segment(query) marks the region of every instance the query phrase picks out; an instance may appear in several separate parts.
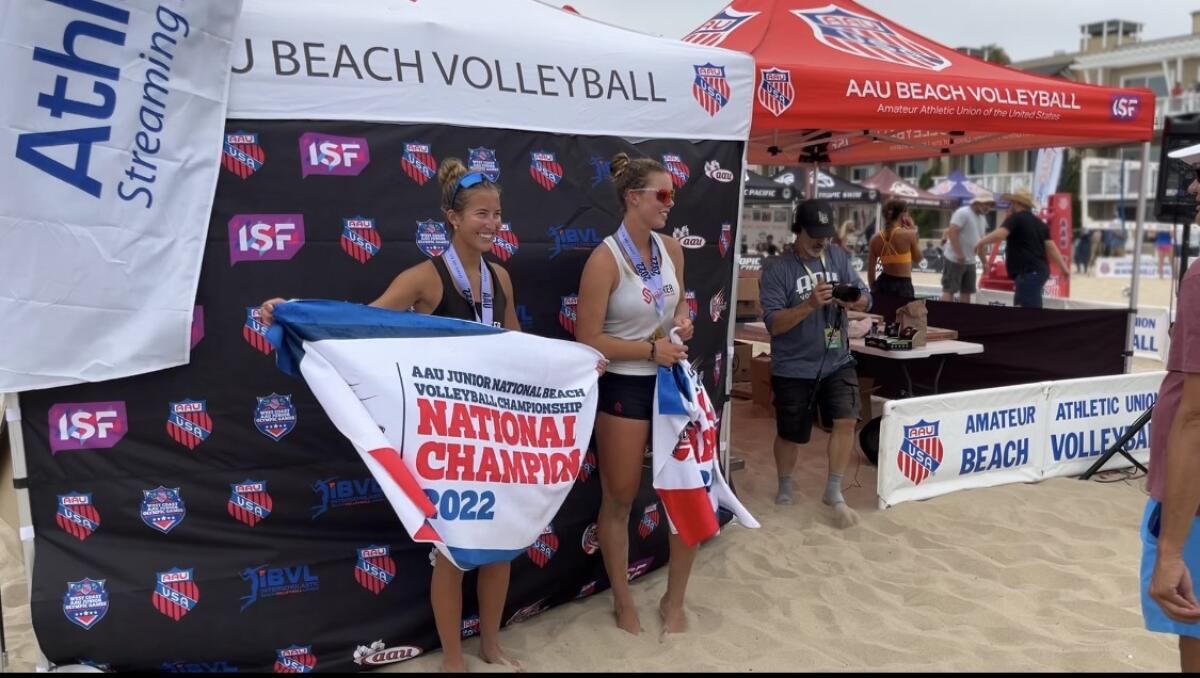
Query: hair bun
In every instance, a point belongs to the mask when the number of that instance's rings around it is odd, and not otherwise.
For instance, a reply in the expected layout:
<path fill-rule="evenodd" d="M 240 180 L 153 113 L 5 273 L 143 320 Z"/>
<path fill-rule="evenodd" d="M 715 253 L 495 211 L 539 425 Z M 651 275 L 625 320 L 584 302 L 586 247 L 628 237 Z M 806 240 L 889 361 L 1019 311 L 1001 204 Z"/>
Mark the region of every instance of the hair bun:
<path fill-rule="evenodd" d="M 453 157 L 448 157 L 443 160 L 439 167 L 437 174 L 437 179 L 443 189 L 457 182 L 463 176 L 468 173 L 467 168 L 460 159 Z"/>
<path fill-rule="evenodd" d="M 610 174 L 614 177 L 618 177 L 625 172 L 630 162 L 630 157 L 625 152 L 619 152 L 610 161 Z"/>

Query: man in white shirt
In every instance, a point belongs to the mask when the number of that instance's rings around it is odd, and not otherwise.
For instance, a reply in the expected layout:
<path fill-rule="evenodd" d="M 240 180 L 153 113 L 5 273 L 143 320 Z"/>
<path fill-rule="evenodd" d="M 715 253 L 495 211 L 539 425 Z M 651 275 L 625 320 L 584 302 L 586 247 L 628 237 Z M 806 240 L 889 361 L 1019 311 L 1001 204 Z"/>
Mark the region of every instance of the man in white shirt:
<path fill-rule="evenodd" d="M 953 213 L 947 233 L 947 244 L 944 250 L 945 262 L 942 275 L 943 301 L 953 301 L 956 293 L 962 303 L 970 303 L 972 294 L 976 292 L 975 246 L 987 230 L 986 214 L 995 206 L 995 201 L 991 193 L 983 193 L 974 197 L 969 204 L 961 207 Z"/>

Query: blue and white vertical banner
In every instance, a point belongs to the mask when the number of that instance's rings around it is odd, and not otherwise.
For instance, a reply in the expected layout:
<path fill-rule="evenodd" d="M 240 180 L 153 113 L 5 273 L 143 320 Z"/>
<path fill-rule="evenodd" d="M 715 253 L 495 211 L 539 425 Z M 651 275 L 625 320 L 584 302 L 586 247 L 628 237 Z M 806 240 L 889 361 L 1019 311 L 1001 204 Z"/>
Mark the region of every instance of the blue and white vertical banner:
<path fill-rule="evenodd" d="M 1060 179 L 1064 156 L 1064 149 L 1060 147 L 1054 148 L 1043 148 L 1038 151 L 1031 190 L 1034 200 L 1041 209 L 1048 208 L 1050 196 L 1055 193 Z"/>
<path fill-rule="evenodd" d="M 887 402 L 881 428 L 877 487 L 881 507 L 943 495 L 954 491 L 1082 474 L 1154 403 L 1165 372 L 1158 372 L 1047 382 Z M 1143 463 L 1148 459 L 1150 428 L 1148 424 L 1124 447 Z M 1118 454 L 1103 467 L 1107 470 L 1128 467 L 1130 463 Z"/>
<path fill-rule="evenodd" d="M 234 29 L 242 6 L 241 0 L 9 0 L 0 5 L 0 68 L 5 74 L 5 90 L 0 109 L 0 311 L 6 331 L 0 333 L 0 391 L 16 391 L 124 377 L 188 362 L 193 305 L 220 161 Z"/>
<path fill-rule="evenodd" d="M 1119 439 L 1140 416 L 1155 404 L 1165 372 L 1153 372 L 1050 383 L 1047 393 L 1048 440 L 1044 477 L 1073 476 L 1082 474 Z M 1144 464 L 1149 460 L 1151 425 L 1148 421 L 1125 445 L 1123 449 Z M 1124 468 L 1132 465 L 1123 455 L 1115 455 L 1104 465 L 1106 470 Z"/>
<path fill-rule="evenodd" d="M 924 499 L 963 489 L 1037 480 L 1041 477 L 1045 447 L 1041 444 L 1046 430 L 1044 383 L 1033 384 L 891 401 L 885 405 L 880 436 L 877 489 L 882 505 L 893 505 L 905 501 Z"/>

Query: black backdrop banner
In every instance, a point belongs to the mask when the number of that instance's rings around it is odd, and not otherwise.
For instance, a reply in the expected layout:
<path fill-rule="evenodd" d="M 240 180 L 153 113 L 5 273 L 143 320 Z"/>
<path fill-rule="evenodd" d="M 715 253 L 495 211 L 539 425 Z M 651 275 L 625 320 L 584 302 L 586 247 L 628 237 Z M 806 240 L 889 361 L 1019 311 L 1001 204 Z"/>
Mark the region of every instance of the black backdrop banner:
<path fill-rule="evenodd" d="M 696 332 L 689 351 L 722 411 L 733 255 L 740 183 L 702 169 L 711 160 L 741 177 L 741 142 L 650 140 L 632 144 L 621 139 L 430 125 L 230 120 L 200 280 L 190 365 L 131 378 L 21 394 L 35 539 L 32 614 L 40 649 L 55 663 L 86 662 L 118 670 L 302 671 L 355 670 L 406 659 L 439 646 L 429 604 L 430 548 L 413 544 L 349 443 L 335 430 L 304 383 L 281 374 L 250 310 L 272 296 L 371 302 L 403 270 L 445 247 L 435 167 L 449 155 L 499 174 L 506 232 L 493 251 L 510 272 L 523 331 L 571 340 L 579 277 L 588 254 L 621 221 L 606 163 L 617 151 L 658 159 L 670 168 L 678 190 L 668 229 L 686 245 L 685 285 L 695 313 Z M 608 587 L 593 528 L 600 497 L 594 450 L 561 512 L 529 553 L 514 560 L 505 625 Z M 639 577 L 667 562 L 667 528 L 646 472 L 630 528 L 630 576 Z M 464 637 L 479 632 L 474 577 L 467 574 L 464 591 Z"/>

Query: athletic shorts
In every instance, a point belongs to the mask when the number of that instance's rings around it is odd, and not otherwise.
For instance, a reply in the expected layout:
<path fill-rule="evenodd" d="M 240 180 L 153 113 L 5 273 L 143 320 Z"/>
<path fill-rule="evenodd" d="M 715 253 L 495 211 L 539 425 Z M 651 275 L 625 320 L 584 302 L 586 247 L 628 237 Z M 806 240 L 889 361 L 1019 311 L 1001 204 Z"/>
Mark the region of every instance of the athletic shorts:
<path fill-rule="evenodd" d="M 976 268 L 974 264 L 963 264 L 947 259 L 944 264 L 941 281 L 943 291 L 953 294 L 961 293 L 972 294 L 976 293 Z"/>
<path fill-rule="evenodd" d="M 652 419 L 653 401 L 657 376 L 625 375 L 606 371 L 599 379 L 599 411 L 614 416 L 632 419 L 649 421 Z"/>
<path fill-rule="evenodd" d="M 1141 565 L 1141 598 L 1143 615 L 1146 629 L 1155 632 L 1179 635 L 1200 639 L 1200 624 L 1191 624 L 1175 621 L 1166 616 L 1159 605 L 1149 595 L 1150 584 L 1157 558 L 1157 550 L 1161 511 L 1161 503 L 1151 497 L 1147 504 L 1141 527 L 1143 549 Z M 1194 582 L 1200 581 L 1200 519 L 1194 519 L 1184 549 L 1183 559 L 1191 574 Z"/>
<path fill-rule="evenodd" d="M 775 410 L 778 436 L 787 441 L 800 444 L 809 442 L 814 419 L 819 410 L 823 426 L 830 428 L 836 419 L 852 419 L 857 421 L 860 413 L 860 394 L 856 371 L 853 365 L 848 365 L 822 379 L 817 385 L 815 379 L 792 378 L 772 375 L 773 402 Z"/>

